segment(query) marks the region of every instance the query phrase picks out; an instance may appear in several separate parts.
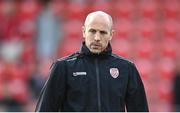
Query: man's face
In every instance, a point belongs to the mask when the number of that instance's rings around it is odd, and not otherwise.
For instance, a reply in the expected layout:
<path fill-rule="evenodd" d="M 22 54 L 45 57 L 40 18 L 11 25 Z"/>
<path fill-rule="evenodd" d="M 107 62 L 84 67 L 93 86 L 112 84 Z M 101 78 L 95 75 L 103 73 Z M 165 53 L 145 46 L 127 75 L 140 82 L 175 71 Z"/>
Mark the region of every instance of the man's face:
<path fill-rule="evenodd" d="M 95 19 L 91 19 L 86 26 L 83 27 L 83 36 L 85 39 L 85 43 L 86 45 L 92 53 L 98 54 L 105 50 L 108 45 L 108 44 L 112 38 L 112 31 L 110 25 L 107 20 L 108 19 L 97 18 Z"/>

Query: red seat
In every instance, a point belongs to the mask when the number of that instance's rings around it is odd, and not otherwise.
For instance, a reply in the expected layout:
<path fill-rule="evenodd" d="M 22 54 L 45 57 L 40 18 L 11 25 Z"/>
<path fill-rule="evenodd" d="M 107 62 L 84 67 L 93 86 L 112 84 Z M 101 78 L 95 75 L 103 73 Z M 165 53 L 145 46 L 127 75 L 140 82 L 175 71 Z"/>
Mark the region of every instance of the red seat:
<path fill-rule="evenodd" d="M 176 40 L 168 39 L 166 39 L 161 43 L 160 48 L 160 52 L 161 56 L 171 58 L 169 59 L 173 59 L 176 58 L 176 57 L 178 53 L 178 48 L 179 50 L 178 45 L 178 44 Z"/>
<path fill-rule="evenodd" d="M 0 57 L 0 81 L 2 81 L 4 79 L 2 78 L 4 69 L 5 68 L 3 60 L 2 62 Z"/>
<path fill-rule="evenodd" d="M 38 70 L 40 74 L 40 77 L 41 75 L 42 79 L 44 79 L 44 80 L 48 78 L 51 66 L 52 66 L 52 63 L 57 59 L 59 59 L 59 55 L 58 57 L 54 58 L 54 61 L 51 59 L 41 59 L 40 63 L 39 61 L 39 66 L 43 68 L 39 68 Z"/>
<path fill-rule="evenodd" d="M 130 56 L 131 50 L 131 45 L 127 40 L 123 39 L 114 39 L 113 38 L 112 43 L 113 52 L 121 56 L 126 57 L 126 58 Z"/>
<path fill-rule="evenodd" d="M 82 29 L 83 23 L 79 21 L 75 20 L 71 21 L 68 21 L 64 23 L 62 28 L 64 35 L 65 38 L 72 38 L 73 40 L 73 38 L 77 39 L 82 38 Z"/>
<path fill-rule="evenodd" d="M 38 1 L 34 0 L 25 0 L 21 2 L 20 1 L 18 5 L 20 12 L 21 19 L 23 19 L 36 18 L 39 13 L 37 12 L 39 12 L 41 7 L 39 3 L 38 5 Z"/>
<path fill-rule="evenodd" d="M 114 27 L 115 31 L 114 36 L 116 38 L 126 38 L 130 37 L 130 33 L 131 35 L 133 28 L 132 30 L 133 26 L 131 22 L 132 21 L 127 21 L 123 20 L 125 21 L 117 21 L 117 23 L 115 23 Z"/>
<path fill-rule="evenodd" d="M 24 82 L 27 82 L 29 80 L 30 74 L 27 73 L 29 73 L 28 69 L 28 65 L 26 66 L 25 67 L 26 64 L 13 63 L 8 65 L 9 67 L 8 68 L 10 69 L 6 70 L 10 72 L 6 73 L 6 76 L 10 76 L 7 78 L 7 81 L 18 79 Z M 21 70 L 18 69 L 21 68 Z"/>
<path fill-rule="evenodd" d="M 3 100 L 5 96 L 4 91 L 5 87 L 4 89 L 4 85 L 2 81 L 0 81 L 0 101 L 2 101 Z"/>
<path fill-rule="evenodd" d="M 81 40 L 73 39 L 65 39 L 61 44 L 58 50 L 58 56 L 62 57 L 67 56 L 76 52 L 80 50 L 81 44 Z"/>
<path fill-rule="evenodd" d="M 156 66 L 158 71 L 157 70 L 157 75 L 158 73 L 162 81 L 163 80 L 172 80 L 173 76 L 174 76 L 174 72 L 175 66 L 173 59 L 168 58 L 164 57 L 165 58 L 162 57 L 159 62 L 158 62 Z"/>
<path fill-rule="evenodd" d="M 153 68 L 153 61 L 149 60 L 151 59 L 140 58 L 136 58 L 135 63 L 137 67 L 137 69 L 138 69 L 141 76 L 143 80 L 148 81 L 151 79 L 152 79 L 152 75 L 154 74 L 153 71 L 154 71 Z"/>
<path fill-rule="evenodd" d="M 164 13 L 164 18 L 171 19 L 177 19 L 177 21 L 180 16 L 179 4 L 179 0 L 174 0 L 168 1 L 168 0 L 164 2 L 163 12 L 164 10 L 163 15 Z"/>
<path fill-rule="evenodd" d="M 94 2 L 94 3 L 91 10 L 92 11 L 100 10 L 105 12 L 111 14 L 111 4 L 110 3 L 101 1 L 102 2 Z"/>
<path fill-rule="evenodd" d="M 33 39 L 35 35 L 36 31 L 36 27 L 35 22 L 36 24 L 35 20 L 31 19 L 27 19 L 25 20 L 21 20 L 20 24 L 19 25 L 19 34 L 22 40 L 26 40 Z"/>
<path fill-rule="evenodd" d="M 157 3 L 155 1 L 151 0 L 149 1 L 144 1 L 143 3 L 143 1 L 139 3 L 139 9 L 140 17 L 145 18 L 152 19 L 156 19 L 157 15 Z"/>
<path fill-rule="evenodd" d="M 146 19 L 143 19 L 139 21 L 136 25 L 136 29 L 135 30 L 137 33 L 138 37 L 143 38 L 152 39 L 156 37 L 156 33 L 158 26 L 159 25 L 156 25 L 155 21 L 150 20 Z"/>
<path fill-rule="evenodd" d="M 135 46 L 136 50 L 135 50 L 137 54 L 137 57 L 144 58 L 148 58 L 149 59 L 153 58 L 155 54 L 153 53 L 155 53 L 155 49 L 154 45 L 152 41 L 144 40 L 140 40 L 140 41 L 136 43 L 136 48 Z"/>
<path fill-rule="evenodd" d="M 8 82 L 7 85 L 7 90 L 10 97 L 11 98 L 12 98 L 21 103 L 24 104 L 27 102 L 28 102 L 28 98 L 30 95 L 28 94 L 30 94 L 28 90 L 28 86 L 27 86 L 26 82 L 24 82 L 19 79 L 15 79 L 13 80 Z"/>
<path fill-rule="evenodd" d="M 179 22 L 175 20 L 167 20 L 162 23 L 162 27 L 161 28 L 163 37 L 176 39 L 178 36 L 179 28 L 180 30 Z"/>
<path fill-rule="evenodd" d="M 29 63 L 27 62 L 31 62 L 35 60 L 35 55 L 36 55 L 35 51 L 36 53 L 35 43 L 30 42 L 33 40 L 28 40 L 24 41 L 24 46 L 23 44 L 24 48 L 21 54 L 21 58 L 23 61 L 24 62 Z"/>
<path fill-rule="evenodd" d="M 159 110 L 161 110 L 161 112 L 164 111 L 171 111 L 171 104 L 173 95 L 172 84 L 171 80 L 164 81 L 163 80 L 159 81 L 158 90 L 157 94 L 158 92 L 159 103 L 160 107 L 159 105 Z"/>
<path fill-rule="evenodd" d="M 115 16 L 115 20 L 123 19 L 127 20 L 125 19 L 129 19 L 130 20 L 134 18 L 134 5 L 132 1 L 127 1 L 123 0 L 125 1 L 119 1 L 114 3 L 114 6 L 115 10 L 114 11 L 116 12 Z"/>
<path fill-rule="evenodd" d="M 70 21 L 72 20 L 76 20 L 83 21 L 86 11 L 86 4 L 82 3 L 71 2 L 67 5 L 66 12 L 66 16 L 67 18 L 66 19 Z"/>
<path fill-rule="evenodd" d="M 0 101 L 3 100 L 4 96 L 5 96 L 4 91 L 4 78 L 3 75 L 4 77 L 3 72 L 5 67 L 3 61 L 2 62 L 0 58 Z"/>
<path fill-rule="evenodd" d="M 58 16 L 63 17 L 63 18 L 67 17 L 67 12 L 68 2 L 67 1 L 59 0 L 52 0 L 51 5 L 53 7 L 51 7 L 53 10 L 55 15 Z"/>
<path fill-rule="evenodd" d="M 157 105 L 156 103 L 156 107 L 155 111 L 158 112 L 172 112 L 173 110 L 171 102 L 163 101 L 159 101 Z"/>

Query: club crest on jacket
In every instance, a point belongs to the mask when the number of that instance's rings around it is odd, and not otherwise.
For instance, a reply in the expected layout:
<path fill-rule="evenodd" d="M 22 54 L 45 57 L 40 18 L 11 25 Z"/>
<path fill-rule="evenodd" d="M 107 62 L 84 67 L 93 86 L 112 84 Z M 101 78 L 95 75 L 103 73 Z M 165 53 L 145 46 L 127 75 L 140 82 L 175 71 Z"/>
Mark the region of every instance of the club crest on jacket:
<path fill-rule="evenodd" d="M 113 78 L 117 78 L 119 75 L 119 70 L 116 68 L 110 68 L 110 73 Z"/>

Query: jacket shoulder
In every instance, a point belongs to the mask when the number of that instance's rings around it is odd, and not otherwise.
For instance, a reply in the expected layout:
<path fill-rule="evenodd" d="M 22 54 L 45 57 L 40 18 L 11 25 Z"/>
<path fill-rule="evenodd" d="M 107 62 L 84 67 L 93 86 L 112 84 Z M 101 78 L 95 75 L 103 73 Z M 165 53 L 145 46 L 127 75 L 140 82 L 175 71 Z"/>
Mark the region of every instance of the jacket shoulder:
<path fill-rule="evenodd" d="M 74 53 L 70 55 L 57 59 L 51 64 L 50 69 L 52 69 L 52 67 L 59 65 L 64 65 L 66 61 L 67 61 L 67 62 L 76 60 L 79 55 L 79 52 L 75 52 L 77 53 Z"/>
<path fill-rule="evenodd" d="M 129 64 L 134 65 L 134 63 L 132 61 L 121 56 L 119 56 L 115 54 L 111 54 L 112 57 L 121 61 L 125 62 Z"/>
<path fill-rule="evenodd" d="M 68 61 L 73 61 L 77 59 L 77 58 L 80 54 L 81 53 L 77 52 L 75 53 L 74 53 L 70 55 L 57 59 L 57 62 Z"/>

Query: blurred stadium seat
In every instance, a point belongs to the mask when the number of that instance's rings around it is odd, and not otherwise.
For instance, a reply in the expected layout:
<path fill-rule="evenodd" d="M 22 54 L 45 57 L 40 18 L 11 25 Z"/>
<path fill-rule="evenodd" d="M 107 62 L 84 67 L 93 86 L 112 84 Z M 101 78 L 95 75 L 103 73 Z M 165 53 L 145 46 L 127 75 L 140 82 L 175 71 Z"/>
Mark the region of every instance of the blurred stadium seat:
<path fill-rule="evenodd" d="M 141 38 L 148 38 L 146 39 L 151 38 L 156 38 L 156 32 L 158 27 L 157 24 L 159 24 L 154 21 L 146 19 L 141 19 L 140 21 L 136 23 L 136 27 L 135 31 L 137 32 L 137 36 Z M 154 39 L 150 39 L 148 40 L 152 40 Z"/>
<path fill-rule="evenodd" d="M 75 20 L 79 21 L 83 21 L 84 18 L 83 17 L 85 16 L 86 10 L 86 4 L 82 2 L 83 3 L 76 2 L 72 2 L 68 4 L 67 7 L 66 12 L 67 10 L 66 14 L 67 12 L 66 16 L 67 16 L 66 20 L 67 19 L 70 21 Z"/>
<path fill-rule="evenodd" d="M 122 0 L 120 1 L 114 2 L 113 7 L 116 9 L 114 10 L 115 16 L 115 22 L 117 19 L 117 21 L 121 19 L 123 19 L 128 20 L 126 19 L 131 20 L 135 17 L 135 7 L 133 6 L 135 6 L 133 2 L 134 1 Z"/>
<path fill-rule="evenodd" d="M 82 38 L 82 25 L 83 25 L 80 21 L 76 20 L 72 20 L 64 23 L 62 28 L 64 35 L 64 37 L 71 39 L 72 38 L 73 39 L 74 38 L 78 40 L 78 39 Z"/>
<path fill-rule="evenodd" d="M 117 21 L 115 25 L 114 26 L 115 31 L 116 30 L 114 34 L 114 37 L 117 38 L 126 38 L 126 39 L 130 37 L 130 33 L 132 32 L 133 24 L 132 25 L 131 21 L 128 21 L 125 20 L 121 21 Z"/>
<path fill-rule="evenodd" d="M 164 18 L 169 19 L 173 19 L 178 20 L 178 19 L 180 16 L 179 3 L 180 5 L 179 0 L 171 0 L 173 1 L 166 0 L 163 4 L 162 9 L 163 7 L 163 14 Z"/>
<path fill-rule="evenodd" d="M 143 1 L 139 3 L 139 7 L 138 11 L 140 18 L 146 18 L 154 20 L 157 19 L 158 13 L 157 15 L 158 10 L 158 6 L 157 5 L 159 4 L 155 3 L 158 1 L 152 0 L 148 1 Z"/>

